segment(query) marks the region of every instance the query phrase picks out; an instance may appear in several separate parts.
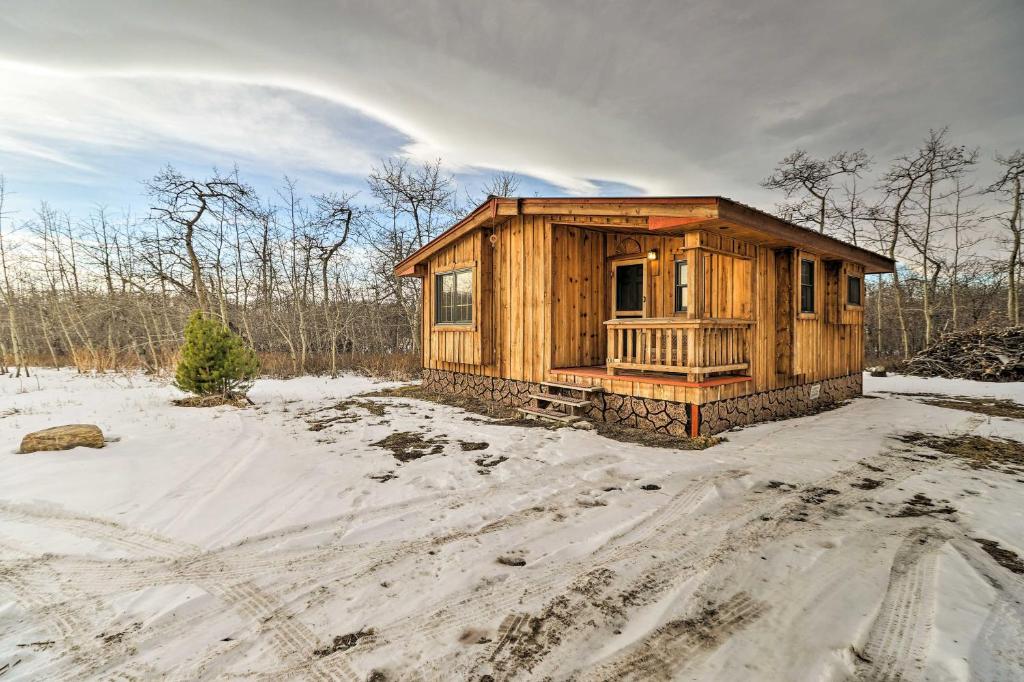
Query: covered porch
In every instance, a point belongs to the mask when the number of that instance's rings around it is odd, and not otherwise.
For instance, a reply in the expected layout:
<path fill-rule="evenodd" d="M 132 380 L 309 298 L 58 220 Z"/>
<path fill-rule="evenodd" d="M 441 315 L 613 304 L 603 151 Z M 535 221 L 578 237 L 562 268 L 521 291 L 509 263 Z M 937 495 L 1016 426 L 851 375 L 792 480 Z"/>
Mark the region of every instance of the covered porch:
<path fill-rule="evenodd" d="M 612 319 L 604 322 L 607 333 L 607 359 L 604 368 L 610 377 L 624 372 L 655 373 L 661 375 L 685 375 L 686 382 L 699 385 L 706 380 L 725 373 L 744 374 L 750 370 L 750 332 L 753 320 L 717 319 L 670 318 L 636 318 Z"/>
<path fill-rule="evenodd" d="M 587 384 L 618 385 L 633 384 L 636 390 L 648 390 L 653 383 L 686 390 L 749 381 L 752 370 L 752 338 L 754 326 L 754 247 L 735 239 L 703 232 L 643 234 L 623 228 L 597 230 L 555 223 L 553 227 L 551 334 L 551 374 L 563 375 L 569 380 L 587 377 Z"/>
<path fill-rule="evenodd" d="M 604 364 L 553 368 L 551 373 L 570 379 L 587 379 L 586 383 L 608 379 L 683 388 L 708 388 L 750 381 L 750 332 L 753 325 L 752 320 L 695 319 L 673 318 L 634 318 L 612 319 L 604 322 L 607 334 L 607 357 Z"/>

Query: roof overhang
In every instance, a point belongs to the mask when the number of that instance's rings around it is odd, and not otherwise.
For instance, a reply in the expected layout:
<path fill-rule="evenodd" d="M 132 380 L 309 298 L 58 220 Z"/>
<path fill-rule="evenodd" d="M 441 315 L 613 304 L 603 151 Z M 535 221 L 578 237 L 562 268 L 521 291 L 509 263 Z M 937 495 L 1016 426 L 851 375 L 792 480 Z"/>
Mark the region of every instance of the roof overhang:
<path fill-rule="evenodd" d="M 628 230 L 657 233 L 679 234 L 698 229 L 728 231 L 739 238 L 776 247 L 787 246 L 805 249 L 825 257 L 850 261 L 863 265 L 868 273 L 889 273 L 895 268 L 892 260 L 868 250 L 794 224 L 753 208 L 722 197 L 542 198 L 515 198 L 491 197 L 456 224 L 395 266 L 395 275 L 422 277 L 425 273 L 421 265 L 429 256 L 476 229 L 491 227 L 514 215 L 551 215 L 575 217 L 634 217 L 647 218 L 647 227 L 632 225 Z M 595 226 L 607 229 L 618 229 L 615 225 Z"/>

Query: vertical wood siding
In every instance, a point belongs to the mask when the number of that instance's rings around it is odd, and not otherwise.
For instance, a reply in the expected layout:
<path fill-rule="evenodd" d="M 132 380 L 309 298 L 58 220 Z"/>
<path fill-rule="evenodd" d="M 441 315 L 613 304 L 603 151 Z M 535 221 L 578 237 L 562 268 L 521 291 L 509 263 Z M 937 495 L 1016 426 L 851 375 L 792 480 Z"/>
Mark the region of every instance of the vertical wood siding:
<path fill-rule="evenodd" d="M 671 236 L 588 229 L 582 216 L 514 216 L 490 230 L 473 232 L 430 257 L 424 282 L 423 365 L 428 368 L 536 382 L 550 380 L 600 385 L 611 392 L 683 402 L 707 402 L 848 375 L 863 369 L 863 310 L 846 305 L 846 274 L 863 277 L 863 267 L 850 263 L 831 263 L 813 255 L 816 263 L 816 315 L 799 316 L 799 249 L 774 249 L 703 231 Z M 612 316 L 611 262 L 618 257 L 643 256 L 652 249 L 659 251 L 656 261 L 645 261 L 647 317 L 674 316 L 674 259 L 699 255 L 704 265 L 702 282 L 690 276 L 691 316 L 699 295 L 704 317 L 754 320 L 750 333 L 751 355 L 750 381 L 702 388 L 631 381 L 628 376 L 595 378 L 550 371 L 554 368 L 603 365 L 606 355 L 605 321 Z M 459 264 L 474 263 L 474 327 L 445 330 L 434 326 L 434 275 Z M 601 225 L 612 225 L 614 219 L 603 219 Z M 790 308 L 779 317 L 779 305 Z"/>

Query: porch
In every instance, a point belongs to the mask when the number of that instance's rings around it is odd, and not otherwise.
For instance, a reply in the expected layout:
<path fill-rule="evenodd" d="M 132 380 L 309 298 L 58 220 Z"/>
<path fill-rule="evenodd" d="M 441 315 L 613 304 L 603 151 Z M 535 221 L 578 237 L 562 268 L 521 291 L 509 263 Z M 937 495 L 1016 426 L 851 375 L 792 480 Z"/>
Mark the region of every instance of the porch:
<path fill-rule="evenodd" d="M 604 369 L 608 376 L 615 376 L 628 371 L 632 380 L 654 373 L 660 376 L 655 380 L 663 383 L 675 376 L 679 385 L 704 386 L 706 381 L 735 380 L 747 380 L 744 374 L 750 371 L 750 332 L 753 320 L 670 318 L 621 318 L 604 321 L 607 337 L 607 359 Z"/>
<path fill-rule="evenodd" d="M 597 385 L 604 380 L 614 380 L 667 387 L 688 388 L 698 389 L 719 387 L 752 381 L 752 376 L 741 374 L 732 374 L 707 378 L 701 381 L 692 381 L 679 374 L 614 370 L 611 373 L 605 364 L 595 366 L 565 367 L 552 368 L 549 373 L 553 378 L 570 383 L 584 385 Z"/>

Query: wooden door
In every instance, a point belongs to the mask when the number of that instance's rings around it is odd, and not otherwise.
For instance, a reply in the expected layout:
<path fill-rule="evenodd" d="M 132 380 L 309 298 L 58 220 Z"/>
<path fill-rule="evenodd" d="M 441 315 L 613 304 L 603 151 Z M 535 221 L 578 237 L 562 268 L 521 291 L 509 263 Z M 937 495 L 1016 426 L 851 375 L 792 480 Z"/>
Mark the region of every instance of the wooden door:
<path fill-rule="evenodd" d="M 612 313 L 614 318 L 646 317 L 647 305 L 647 260 L 643 258 L 612 261 L 612 285 L 611 289 L 612 305 Z"/>

